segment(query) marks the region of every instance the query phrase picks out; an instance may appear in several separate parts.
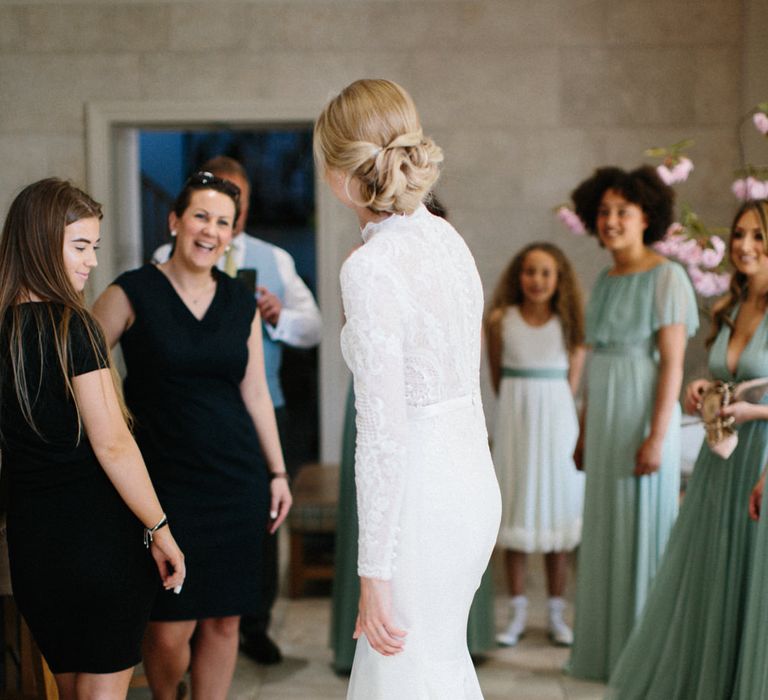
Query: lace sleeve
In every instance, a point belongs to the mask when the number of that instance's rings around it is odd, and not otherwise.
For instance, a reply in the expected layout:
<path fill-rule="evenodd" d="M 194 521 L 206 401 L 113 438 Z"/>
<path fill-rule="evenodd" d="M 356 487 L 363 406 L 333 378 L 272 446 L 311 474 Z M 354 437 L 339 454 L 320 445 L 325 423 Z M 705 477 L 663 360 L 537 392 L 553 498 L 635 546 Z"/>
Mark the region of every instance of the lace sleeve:
<path fill-rule="evenodd" d="M 342 340 L 344 355 L 354 377 L 357 436 L 355 463 L 359 526 L 358 572 L 360 576 L 382 579 L 391 579 L 403 490 L 407 432 L 403 353 L 404 328 L 402 306 L 395 297 L 400 286 L 395 272 L 377 259 L 375 263 L 360 251 L 346 262 L 341 272 L 341 286 L 346 319 Z"/>

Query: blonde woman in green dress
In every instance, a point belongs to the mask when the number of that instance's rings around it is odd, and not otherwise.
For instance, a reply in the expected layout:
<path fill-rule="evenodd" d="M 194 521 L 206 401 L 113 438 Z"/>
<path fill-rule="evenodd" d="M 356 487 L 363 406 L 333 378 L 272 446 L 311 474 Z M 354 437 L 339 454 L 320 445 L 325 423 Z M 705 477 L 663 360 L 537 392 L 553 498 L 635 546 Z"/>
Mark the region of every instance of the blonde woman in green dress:
<path fill-rule="evenodd" d="M 746 600 L 746 608 L 738 628 L 744 627 L 744 632 L 740 639 L 738 674 L 733 697 L 740 700 L 768 697 L 768 625 L 768 598 L 765 593 L 768 588 L 768 509 L 764 497 L 768 447 L 759 455 L 754 455 L 750 470 L 761 469 L 761 474 L 750 495 L 749 514 L 753 521 L 757 521 L 751 571 Z M 759 200 L 745 205 L 747 236 L 750 224 L 755 238 L 760 235 L 760 245 L 755 246 L 759 252 L 758 258 L 764 266 L 768 266 L 768 200 Z M 763 278 L 762 295 L 757 299 L 764 318 L 768 309 L 768 279 Z M 768 445 L 768 417 L 758 423 L 763 431 L 765 444 Z M 764 338 L 761 349 L 764 355 L 768 353 L 768 338 Z M 756 346 L 759 342 L 751 341 L 747 347 Z M 763 376 L 768 376 L 768 367 L 764 367 Z M 762 411 L 768 414 L 768 408 L 761 406 Z M 761 329 L 765 328 L 766 323 L 761 323 Z"/>
<path fill-rule="evenodd" d="M 579 558 L 575 607 L 574 644 L 568 670 L 572 676 L 605 682 L 616 662 L 642 608 L 677 513 L 680 458 L 679 438 L 680 408 L 678 403 L 686 342 L 699 326 L 694 291 L 683 268 L 653 251 L 649 245 L 663 237 L 671 221 L 674 194 L 650 166 L 628 172 L 612 167 L 598 169 L 593 176 L 579 185 L 572 195 L 578 215 L 612 257 L 612 265 L 601 273 L 591 295 L 586 314 L 586 342 L 592 349 L 588 377 L 582 446 L 586 479 L 584 520 Z M 582 459 L 577 446 L 577 463 Z"/>
<path fill-rule="evenodd" d="M 732 416 L 738 428 L 738 445 L 727 459 L 715 454 L 705 442 L 701 448 L 681 510 L 642 616 L 611 677 L 611 697 L 623 700 L 654 698 L 669 700 L 730 700 L 734 693 L 744 625 L 755 619 L 761 627 L 765 620 L 748 611 L 747 598 L 757 527 L 746 515 L 750 492 L 768 455 L 768 401 L 761 405 L 738 401 L 722 409 L 723 416 Z M 768 258 L 765 203 L 748 202 L 738 211 L 732 226 L 729 250 L 734 270 L 729 293 L 716 305 L 710 337 L 709 368 L 713 379 L 736 383 L 768 375 Z M 712 381 L 701 378 L 690 383 L 685 392 L 685 410 L 698 415 L 702 397 Z M 764 691 L 742 695 L 750 700 L 767 697 Z M 765 668 L 765 656 L 759 658 L 759 669 Z M 765 597 L 765 579 L 759 595 Z"/>

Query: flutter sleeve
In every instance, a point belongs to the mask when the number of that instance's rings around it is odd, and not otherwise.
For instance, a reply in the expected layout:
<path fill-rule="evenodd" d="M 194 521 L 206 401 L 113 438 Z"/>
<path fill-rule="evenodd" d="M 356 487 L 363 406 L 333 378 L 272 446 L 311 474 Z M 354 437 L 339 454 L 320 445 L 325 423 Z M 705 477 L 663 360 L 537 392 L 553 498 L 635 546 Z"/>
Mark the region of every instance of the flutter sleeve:
<path fill-rule="evenodd" d="M 653 319 L 653 331 L 657 330 L 661 327 L 678 324 L 683 324 L 686 329 L 686 334 L 689 338 L 694 335 L 699 325 L 696 297 L 690 280 L 683 267 L 673 261 L 661 266 L 656 282 Z"/>
<path fill-rule="evenodd" d="M 360 576 L 387 580 L 392 576 L 405 477 L 407 425 L 404 374 L 404 321 L 402 304 L 397 300 L 398 281 L 396 272 L 379 259 L 374 261 L 360 251 L 347 260 L 341 271 L 341 286 L 346 320 L 342 340 L 344 355 L 354 377 L 357 437 L 355 463 L 359 527 L 358 572 Z"/>

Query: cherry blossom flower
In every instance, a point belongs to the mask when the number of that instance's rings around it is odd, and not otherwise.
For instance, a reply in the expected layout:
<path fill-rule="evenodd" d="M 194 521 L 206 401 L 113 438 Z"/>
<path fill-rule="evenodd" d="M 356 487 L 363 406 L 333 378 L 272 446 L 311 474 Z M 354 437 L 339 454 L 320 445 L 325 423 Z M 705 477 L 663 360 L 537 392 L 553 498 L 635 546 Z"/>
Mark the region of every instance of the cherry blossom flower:
<path fill-rule="evenodd" d="M 669 225 L 665 235 L 667 237 L 676 235 L 684 233 L 684 226 L 679 222 L 676 221 Z"/>
<path fill-rule="evenodd" d="M 737 180 L 733 183 L 731 188 L 733 193 L 739 200 L 758 199 L 768 198 L 768 181 L 764 180 L 759 180 L 749 175 L 747 178 Z"/>
<path fill-rule="evenodd" d="M 674 161 L 670 162 L 671 167 L 666 163 L 659 165 L 656 169 L 659 176 L 665 184 L 670 185 L 680 182 L 684 182 L 688 177 L 694 167 L 692 162 L 688 157 L 681 156 Z"/>
<path fill-rule="evenodd" d="M 752 116 L 753 123 L 756 128 L 760 133 L 764 135 L 768 135 L 768 114 L 762 111 L 758 111 Z"/>
<path fill-rule="evenodd" d="M 580 217 L 571 209 L 564 205 L 556 209 L 556 214 L 559 220 L 564 223 L 571 232 L 576 235 L 584 235 L 586 232 L 586 228 Z"/>
<path fill-rule="evenodd" d="M 688 272 L 696 292 L 703 297 L 711 297 L 723 295 L 727 290 L 730 282 L 730 273 L 719 273 L 711 271 L 704 271 L 695 266 L 688 266 Z"/>
<path fill-rule="evenodd" d="M 711 270 L 721 264 L 726 250 L 726 243 L 718 236 L 714 235 L 708 240 L 712 248 L 707 248 L 702 251 L 701 258 L 701 266 Z"/>
<path fill-rule="evenodd" d="M 720 236 L 712 235 L 705 239 L 699 240 L 688 236 L 684 227 L 679 223 L 675 222 L 670 226 L 664 239 L 654 244 L 654 249 L 665 256 L 676 259 L 686 267 L 696 292 L 703 297 L 719 296 L 727 290 L 730 279 L 730 274 L 716 271 L 722 263 L 726 249 L 726 244 Z"/>

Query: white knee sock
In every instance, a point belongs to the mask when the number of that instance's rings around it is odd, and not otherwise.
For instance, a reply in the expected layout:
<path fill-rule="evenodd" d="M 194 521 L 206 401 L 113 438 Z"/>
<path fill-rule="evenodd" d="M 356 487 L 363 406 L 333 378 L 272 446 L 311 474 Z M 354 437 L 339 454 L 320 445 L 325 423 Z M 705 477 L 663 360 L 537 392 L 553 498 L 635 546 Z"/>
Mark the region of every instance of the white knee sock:
<path fill-rule="evenodd" d="M 497 641 L 501 644 L 507 646 L 512 646 L 516 645 L 524 631 L 526 626 L 528 601 L 527 597 L 523 595 L 519 595 L 511 598 L 509 603 L 512 618 L 508 626 L 505 631 L 497 636 Z"/>
<path fill-rule="evenodd" d="M 556 644 L 565 645 L 571 645 L 573 641 L 573 635 L 572 631 L 563 618 L 563 614 L 566 606 L 565 600 L 561 597 L 551 597 L 548 602 L 549 616 L 549 622 L 548 624 L 550 637 Z"/>

